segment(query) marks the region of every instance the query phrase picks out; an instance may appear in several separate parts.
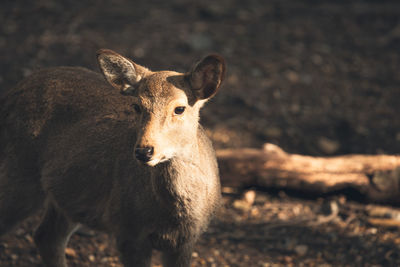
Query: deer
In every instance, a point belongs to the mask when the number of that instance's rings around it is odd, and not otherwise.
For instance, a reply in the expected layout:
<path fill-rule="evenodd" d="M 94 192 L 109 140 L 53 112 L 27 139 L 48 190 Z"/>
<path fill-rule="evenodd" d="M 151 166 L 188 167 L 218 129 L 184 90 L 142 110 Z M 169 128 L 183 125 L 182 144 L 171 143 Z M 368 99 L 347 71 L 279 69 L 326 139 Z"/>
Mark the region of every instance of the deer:
<path fill-rule="evenodd" d="M 8 232 L 23 220 L 42 209 L 43 215 L 33 237 L 42 261 L 48 267 L 66 267 L 65 249 L 71 235 L 81 226 L 105 232 L 114 237 L 121 261 L 126 266 L 150 266 L 153 250 L 160 250 L 163 266 L 171 267 L 190 266 L 193 249 L 199 237 L 207 228 L 220 203 L 221 193 L 217 161 L 212 144 L 199 122 L 199 112 L 203 105 L 218 92 L 225 75 L 225 60 L 215 53 L 206 56 L 185 73 L 170 71 L 152 71 L 111 50 L 102 49 L 97 52 L 97 60 L 101 73 L 81 67 L 55 67 L 38 70 L 23 80 L 16 87 L 1 94 L 0 103 L 0 236 Z"/>

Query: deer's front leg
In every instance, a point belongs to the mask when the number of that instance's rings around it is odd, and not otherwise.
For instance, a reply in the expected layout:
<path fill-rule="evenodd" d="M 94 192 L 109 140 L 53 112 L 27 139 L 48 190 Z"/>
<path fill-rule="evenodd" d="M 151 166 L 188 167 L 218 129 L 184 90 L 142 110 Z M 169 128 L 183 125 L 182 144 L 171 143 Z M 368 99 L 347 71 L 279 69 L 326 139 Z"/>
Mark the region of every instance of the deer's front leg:
<path fill-rule="evenodd" d="M 67 267 L 65 256 L 65 248 L 70 236 L 78 226 L 78 224 L 72 222 L 67 218 L 65 217 L 63 213 L 58 210 L 53 206 L 49 203 L 45 214 L 40 225 L 36 231 L 34 237 L 36 243 L 40 254 L 44 263 L 48 267 Z"/>
<path fill-rule="evenodd" d="M 167 251 L 163 252 L 162 257 L 163 266 L 166 267 L 189 267 L 191 262 L 193 248 L 193 244 L 191 243 L 186 243 L 174 251 Z"/>
<path fill-rule="evenodd" d="M 146 238 L 141 236 L 137 237 L 130 234 L 120 234 L 117 238 L 117 244 L 119 252 L 120 252 L 121 260 L 125 267 L 150 267 L 151 263 L 152 251 L 152 247 L 150 241 Z"/>

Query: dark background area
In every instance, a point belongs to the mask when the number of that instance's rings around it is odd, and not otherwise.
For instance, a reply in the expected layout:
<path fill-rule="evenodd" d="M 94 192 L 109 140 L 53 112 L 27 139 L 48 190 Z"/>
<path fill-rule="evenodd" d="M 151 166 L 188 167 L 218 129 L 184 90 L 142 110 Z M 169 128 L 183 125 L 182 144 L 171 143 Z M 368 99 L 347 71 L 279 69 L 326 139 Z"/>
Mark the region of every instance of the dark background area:
<path fill-rule="evenodd" d="M 154 70 L 168 69 L 187 71 L 195 61 L 211 52 L 217 52 L 226 58 L 228 66 L 226 81 L 218 96 L 209 103 L 202 116 L 204 125 L 208 128 L 217 147 L 238 147 L 247 146 L 258 147 L 266 141 L 276 143 L 287 151 L 314 155 L 356 153 L 400 153 L 400 121 L 399 117 L 400 81 L 400 3 L 396 1 L 310 1 L 259 1 L 255 0 L 189 1 L 178 0 L 168 1 L 41 1 L 2 1 L 0 11 L 0 88 L 4 91 L 38 68 L 62 65 L 78 65 L 97 70 L 95 51 L 100 48 L 110 48 Z"/>
<path fill-rule="evenodd" d="M 95 55 L 97 48 L 112 49 L 153 70 L 169 69 L 185 72 L 196 61 L 211 52 L 219 53 L 226 59 L 228 67 L 227 77 L 218 95 L 208 103 L 202 112 L 202 122 L 217 148 L 248 147 L 261 147 L 264 142 L 275 143 L 288 152 L 315 155 L 329 155 L 355 153 L 372 154 L 400 154 L 400 1 L 391 0 L 291 0 L 264 0 L 141 1 L 116 0 L 106 1 L 15 1 L 3 0 L 0 4 L 0 91 L 7 90 L 36 69 L 59 65 L 84 66 L 98 71 Z M 256 205 L 248 210 L 239 208 L 233 195 L 224 195 L 225 210 L 197 247 L 194 266 L 269 266 L 273 263 L 284 266 L 399 266 L 400 235 L 393 229 L 379 228 L 368 224 L 368 207 L 348 202 L 341 197 L 328 200 L 340 207 L 340 219 L 322 227 L 299 224 L 268 229 L 268 223 L 276 219 L 284 222 L 305 214 L 311 218 L 324 215 L 320 202 L 289 197 L 284 194 L 271 195 L 257 191 Z M 71 246 L 78 255 L 69 255 L 72 266 L 120 266 L 105 234 L 89 238 L 83 234 L 73 236 Z M 27 221 L 16 233 L 0 241 L 0 266 L 35 266 L 40 263 L 31 240 L 32 221 Z"/>

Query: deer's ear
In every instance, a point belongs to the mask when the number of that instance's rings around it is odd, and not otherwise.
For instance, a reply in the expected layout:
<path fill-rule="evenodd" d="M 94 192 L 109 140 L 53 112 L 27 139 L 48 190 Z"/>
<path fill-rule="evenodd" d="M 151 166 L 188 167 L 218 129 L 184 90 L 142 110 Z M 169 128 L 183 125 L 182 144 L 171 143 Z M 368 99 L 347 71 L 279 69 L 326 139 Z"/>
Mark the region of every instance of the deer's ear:
<path fill-rule="evenodd" d="M 221 56 L 212 54 L 206 57 L 199 62 L 193 67 L 192 71 L 187 74 L 190 85 L 195 95 L 198 100 L 210 98 L 215 95 L 219 88 L 224 78 L 225 74 L 225 60 Z"/>
<path fill-rule="evenodd" d="M 139 65 L 111 50 L 106 49 L 102 49 L 97 52 L 97 57 L 100 68 L 104 76 L 109 83 L 115 88 L 123 93 L 130 93 L 130 91 L 134 90 L 134 85 L 138 83 L 146 74 L 149 70 Z"/>

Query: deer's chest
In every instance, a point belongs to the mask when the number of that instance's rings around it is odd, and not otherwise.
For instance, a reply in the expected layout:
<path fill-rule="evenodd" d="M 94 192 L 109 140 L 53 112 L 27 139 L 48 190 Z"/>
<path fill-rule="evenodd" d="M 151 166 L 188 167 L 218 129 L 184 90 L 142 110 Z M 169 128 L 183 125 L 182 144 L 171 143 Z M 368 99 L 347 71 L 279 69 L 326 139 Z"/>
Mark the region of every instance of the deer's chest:
<path fill-rule="evenodd" d="M 149 236 L 154 247 L 158 249 L 170 249 L 178 247 L 182 244 L 187 242 L 195 237 L 199 234 L 200 222 L 196 216 L 198 213 L 198 207 L 202 205 L 198 198 L 199 192 L 194 192 L 190 190 L 194 187 L 188 187 L 177 184 L 171 185 L 165 184 L 164 187 L 157 192 L 156 200 L 158 209 L 158 213 L 153 219 L 153 224 L 154 226 L 152 234 Z"/>
<path fill-rule="evenodd" d="M 159 249 L 173 249 L 178 247 L 182 244 L 186 243 L 195 236 L 197 236 L 198 228 L 197 222 L 193 215 L 193 211 L 190 205 L 185 200 L 175 199 L 175 201 L 171 202 L 166 207 L 165 205 L 153 222 L 154 227 L 152 233 L 149 235 L 154 248 Z"/>

